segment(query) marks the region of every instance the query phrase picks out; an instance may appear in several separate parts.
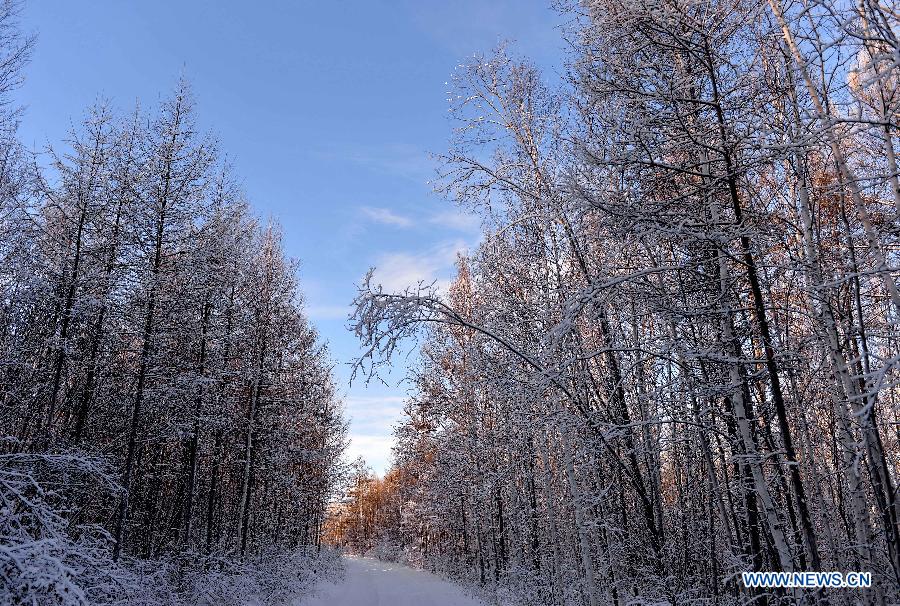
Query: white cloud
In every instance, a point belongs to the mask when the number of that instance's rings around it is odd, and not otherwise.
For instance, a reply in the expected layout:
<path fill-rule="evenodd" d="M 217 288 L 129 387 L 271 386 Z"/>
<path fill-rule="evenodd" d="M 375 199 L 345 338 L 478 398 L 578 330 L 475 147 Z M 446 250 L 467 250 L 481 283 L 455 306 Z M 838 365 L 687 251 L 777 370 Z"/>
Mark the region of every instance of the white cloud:
<path fill-rule="evenodd" d="M 361 456 L 376 473 L 383 475 L 390 466 L 393 427 L 402 418 L 405 397 L 396 395 L 363 396 L 349 395 L 344 400 L 346 413 L 351 422 L 350 444 L 345 455 L 349 461 Z"/>
<path fill-rule="evenodd" d="M 409 218 L 395 213 L 389 209 L 378 207 L 360 207 L 361 212 L 370 220 L 377 223 L 399 227 L 406 228 L 413 226 L 413 221 Z"/>
<path fill-rule="evenodd" d="M 306 308 L 306 315 L 312 320 L 346 320 L 349 316 L 351 312 L 351 307 L 344 305 L 311 305 Z"/>
<path fill-rule="evenodd" d="M 393 438 L 389 436 L 376 436 L 351 434 L 350 443 L 345 454 L 347 460 L 353 460 L 361 456 L 376 473 L 382 476 L 390 468 L 391 454 L 391 448 L 393 444 Z"/>
<path fill-rule="evenodd" d="M 387 291 L 400 291 L 419 282 L 429 283 L 436 279 L 435 272 L 438 268 L 430 259 L 420 257 L 410 253 L 399 252 L 383 254 L 378 260 L 375 273 L 376 279 Z"/>
<path fill-rule="evenodd" d="M 352 418 L 353 431 L 358 434 L 373 435 L 389 435 L 395 423 L 401 418 L 403 410 L 403 403 L 406 398 L 402 396 L 349 396 L 344 399 L 346 413 Z"/>
<path fill-rule="evenodd" d="M 480 228 L 480 221 L 478 217 L 472 214 L 456 211 L 446 211 L 435 214 L 429 219 L 429 223 L 434 224 L 449 229 L 465 232 L 477 233 Z"/>
<path fill-rule="evenodd" d="M 422 282 L 426 284 L 436 282 L 439 289 L 447 289 L 458 254 L 466 252 L 469 248 L 468 244 L 461 240 L 444 243 L 432 249 L 420 254 L 401 252 L 385 253 L 378 258 L 375 264 L 374 282 L 381 284 L 385 291 L 398 292 Z"/>

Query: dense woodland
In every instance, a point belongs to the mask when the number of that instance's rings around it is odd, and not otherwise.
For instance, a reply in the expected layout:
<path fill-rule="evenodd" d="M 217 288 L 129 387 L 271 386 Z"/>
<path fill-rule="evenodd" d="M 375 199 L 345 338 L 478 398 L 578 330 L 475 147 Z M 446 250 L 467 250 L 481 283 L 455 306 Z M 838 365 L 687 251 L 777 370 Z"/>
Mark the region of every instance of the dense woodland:
<path fill-rule="evenodd" d="M 278 226 L 257 221 L 213 138 L 197 130 L 189 86 L 183 81 L 157 110 L 121 113 L 102 102 L 89 109 L 65 142 L 34 154 L 17 142 L 15 133 L 20 114 L 9 100 L 36 41 L 19 35 L 15 21 L 21 7 L 13 0 L 0 2 L 0 86 L 4 95 L 0 162 L 0 604 L 135 603 L 242 604 L 253 588 L 240 565 L 260 561 L 273 585 L 267 604 L 292 588 L 305 563 L 287 556 L 317 548 L 325 508 L 339 480 L 346 430 L 327 352 L 304 315 L 296 264 L 284 256 Z"/>
<path fill-rule="evenodd" d="M 424 282 L 403 292 L 385 292 L 371 272 L 361 286 L 351 324 L 363 347 L 356 378 L 374 378 L 415 336 L 420 338 L 405 415 L 396 430 L 395 467 L 379 479 L 361 461 L 351 466 L 344 498 L 333 500 L 348 470 L 340 463 L 347 431 L 325 349 L 304 314 L 296 267 L 281 249 L 278 226 L 257 221 L 215 141 L 196 127 L 189 87 L 183 81 L 158 109 L 122 111 L 99 102 L 57 147 L 28 151 L 15 138 L 20 113 L 11 99 L 36 41 L 18 33 L 16 0 L 0 2 L 0 601 L 28 604 L 233 604 L 286 601 L 327 562 L 310 556 L 322 542 L 439 571 L 476 588 L 497 603 L 573 606 L 705 603 L 891 604 L 900 600 L 900 178 L 897 161 L 900 114 L 900 9 L 882 0 L 567 0 L 559 4 L 569 58 L 565 74 L 545 74 L 504 47 L 459 66 L 449 95 L 455 127 L 437 186 L 445 197 L 482 218 L 481 245 L 458 261 L 456 278 L 446 290 Z M 867 590 L 746 590 L 739 576 L 744 571 L 872 571 L 876 586 Z"/>
<path fill-rule="evenodd" d="M 570 605 L 781 602 L 886 604 L 900 600 L 900 387 L 900 187 L 896 156 L 900 115 L 898 9 L 890 2 L 826 0 L 586 0 L 563 7 L 571 59 L 564 78 L 542 73 L 503 49 L 460 66 L 450 96 L 457 127 L 439 185 L 448 198 L 483 217 L 482 244 L 459 264 L 457 279 L 445 293 L 426 283 L 401 293 L 385 292 L 371 276 L 361 287 L 353 326 L 367 350 L 357 370 L 373 376 L 414 335 L 424 336 L 404 422 L 396 430 L 395 468 L 382 480 L 359 469 L 349 497 L 329 526 L 330 542 L 417 563 L 515 597 L 514 603 Z M 747 592 L 739 579 L 743 570 L 872 570 L 876 587 L 869 590 Z"/>

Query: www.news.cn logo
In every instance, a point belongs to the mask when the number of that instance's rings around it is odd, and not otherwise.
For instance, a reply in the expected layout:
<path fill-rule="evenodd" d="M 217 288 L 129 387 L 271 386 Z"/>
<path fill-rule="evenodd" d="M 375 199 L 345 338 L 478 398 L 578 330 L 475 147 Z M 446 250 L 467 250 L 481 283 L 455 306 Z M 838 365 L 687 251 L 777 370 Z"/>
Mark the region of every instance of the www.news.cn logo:
<path fill-rule="evenodd" d="M 782 588 L 786 589 L 807 588 L 811 589 L 824 588 L 868 588 L 872 586 L 871 572 L 833 572 L 742 572 L 744 587 L 749 588 Z"/>

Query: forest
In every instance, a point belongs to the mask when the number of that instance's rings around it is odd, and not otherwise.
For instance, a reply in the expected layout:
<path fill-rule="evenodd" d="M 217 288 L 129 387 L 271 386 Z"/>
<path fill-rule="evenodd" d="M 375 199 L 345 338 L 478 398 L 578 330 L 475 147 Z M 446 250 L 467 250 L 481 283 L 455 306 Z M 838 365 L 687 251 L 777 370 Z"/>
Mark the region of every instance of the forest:
<path fill-rule="evenodd" d="M 474 57 L 456 71 L 449 97 L 455 126 L 437 187 L 448 199 L 480 215 L 483 227 L 480 247 L 459 259 L 456 279 L 446 291 L 425 282 L 401 292 L 385 291 L 372 276 L 361 285 L 352 324 L 365 350 L 356 367 L 360 376 L 373 378 L 417 336 L 420 361 L 410 370 L 413 395 L 395 432 L 395 466 L 383 479 L 357 467 L 348 497 L 326 528 L 326 540 L 350 549 L 419 565 L 512 598 L 510 603 L 568 605 L 792 603 L 887 604 L 900 600 L 900 390 L 897 383 L 900 358 L 900 186 L 897 166 L 900 60 L 897 6 L 877 0 L 701 0 L 586 0 L 565 4 L 569 67 L 561 77 L 543 73 L 509 47 Z M 871 571 L 872 589 L 766 590 L 744 588 L 740 572 L 751 571 Z"/>
<path fill-rule="evenodd" d="M 329 560 L 317 556 L 326 506 L 340 481 L 347 429 L 333 376 L 329 354 L 306 317 L 295 262 L 284 255 L 279 225 L 257 219 L 215 139 L 196 128 L 190 87 L 184 81 L 151 113 L 139 107 L 123 113 L 102 100 L 87 110 L 65 141 L 35 156 L 15 138 L 19 112 L 8 98 L 21 81 L 35 42 L 16 27 L 21 4 L 8 0 L 0 2 L 0 133 L 0 530 L 0 604 L 147 604 L 286 604 Z"/>
<path fill-rule="evenodd" d="M 406 361 L 410 394 L 394 431 L 393 466 L 380 478 L 361 459 L 347 464 L 348 427 L 329 351 L 305 312 L 296 263 L 285 253 L 279 225 L 258 219 L 215 138 L 197 128 L 190 86 L 184 79 L 157 109 L 91 106 L 66 140 L 36 156 L 16 139 L 21 110 L 11 100 L 37 42 L 18 29 L 19 1 L 0 0 L 0 600 L 12 604 L 289 604 L 321 579 L 344 580 L 358 605 L 379 599 L 369 580 L 395 568 L 365 569 L 367 561 L 396 563 L 448 578 L 486 604 L 573 606 L 807 604 L 886 606 L 900 602 L 900 181 L 897 138 L 900 121 L 900 8 L 887 0 L 558 0 L 567 63 L 561 73 L 545 73 L 511 42 L 460 63 L 449 84 L 450 144 L 439 156 L 438 195 L 481 220 L 479 245 L 458 257 L 452 283 L 421 281 L 399 292 L 383 287 L 374 269 L 361 279 L 348 326 L 362 348 L 352 367 L 354 381 L 377 381 Z M 746 572 L 858 571 L 872 573 L 868 589 L 747 587 Z"/>

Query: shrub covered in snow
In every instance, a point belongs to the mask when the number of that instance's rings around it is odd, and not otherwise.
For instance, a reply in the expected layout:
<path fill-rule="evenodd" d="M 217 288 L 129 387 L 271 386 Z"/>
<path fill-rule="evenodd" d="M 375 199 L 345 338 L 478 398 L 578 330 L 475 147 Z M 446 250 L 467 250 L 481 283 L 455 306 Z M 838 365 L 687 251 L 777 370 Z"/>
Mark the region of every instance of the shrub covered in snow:
<path fill-rule="evenodd" d="M 102 594 L 115 592 L 119 577 L 110 565 L 107 534 L 96 526 L 78 524 L 78 510 L 66 495 L 77 485 L 82 489 L 99 485 L 109 494 L 117 489 L 103 460 L 73 452 L 57 454 L 37 454 L 13 452 L 0 454 L 0 602 L 30 604 L 61 605 L 93 603 Z"/>
<path fill-rule="evenodd" d="M 38 454 L 18 452 L 0 454 L 0 604 L 24 604 L 46 606 L 277 606 L 294 602 L 298 596 L 310 594 L 318 580 L 337 577 L 340 567 L 337 552 L 325 549 L 320 552 L 311 547 L 294 551 L 273 550 L 241 559 L 231 554 L 172 553 L 155 559 L 123 558 L 114 563 L 111 556 L 112 538 L 97 526 L 79 523 L 79 512 L 88 498 L 104 502 L 120 490 L 104 459 L 73 451 L 57 454 Z"/>
<path fill-rule="evenodd" d="M 339 576 L 340 566 L 337 552 L 330 550 L 317 551 L 313 548 L 291 552 L 273 551 L 242 559 L 219 554 L 207 556 L 194 553 L 181 554 L 153 560 L 134 560 L 124 563 L 123 568 L 130 577 L 127 589 L 117 598 L 105 603 L 111 606 L 280 606 L 294 603 L 298 597 L 310 595 L 320 580 L 334 580 Z"/>

